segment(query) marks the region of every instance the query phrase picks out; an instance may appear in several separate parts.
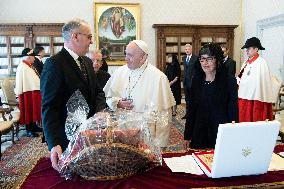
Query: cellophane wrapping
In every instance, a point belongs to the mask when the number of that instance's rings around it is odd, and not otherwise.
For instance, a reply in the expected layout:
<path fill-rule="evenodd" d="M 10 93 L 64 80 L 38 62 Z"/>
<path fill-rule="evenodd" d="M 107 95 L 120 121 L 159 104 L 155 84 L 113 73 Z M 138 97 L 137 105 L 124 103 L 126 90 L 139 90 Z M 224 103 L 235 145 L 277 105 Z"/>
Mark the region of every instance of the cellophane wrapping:
<path fill-rule="evenodd" d="M 67 104 L 68 116 L 66 122 L 65 129 L 67 137 L 70 142 L 67 148 L 63 153 L 59 161 L 60 173 L 67 179 L 71 179 L 78 176 L 88 180 L 112 180 L 126 177 L 142 171 L 147 171 L 152 168 L 161 165 L 162 161 L 161 152 L 159 146 L 152 137 L 150 132 L 149 126 L 154 124 L 158 121 L 164 122 L 160 119 L 168 119 L 164 116 L 158 117 L 159 115 L 148 107 L 146 112 L 142 113 L 138 113 L 128 110 L 118 109 L 114 112 L 107 110 L 100 112 L 89 118 L 87 118 L 89 110 L 88 105 L 81 93 L 77 90 L 69 100 Z M 168 120 L 165 120 L 166 125 Z"/>

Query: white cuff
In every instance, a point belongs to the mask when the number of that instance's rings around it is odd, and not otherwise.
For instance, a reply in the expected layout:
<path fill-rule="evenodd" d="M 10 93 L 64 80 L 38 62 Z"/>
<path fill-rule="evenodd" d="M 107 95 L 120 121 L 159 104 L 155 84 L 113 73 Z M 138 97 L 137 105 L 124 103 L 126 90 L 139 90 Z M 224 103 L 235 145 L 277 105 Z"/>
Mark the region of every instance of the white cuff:
<path fill-rule="evenodd" d="M 120 97 L 110 97 L 106 99 L 106 102 L 108 106 L 112 111 L 116 111 L 118 103 L 121 99 Z"/>

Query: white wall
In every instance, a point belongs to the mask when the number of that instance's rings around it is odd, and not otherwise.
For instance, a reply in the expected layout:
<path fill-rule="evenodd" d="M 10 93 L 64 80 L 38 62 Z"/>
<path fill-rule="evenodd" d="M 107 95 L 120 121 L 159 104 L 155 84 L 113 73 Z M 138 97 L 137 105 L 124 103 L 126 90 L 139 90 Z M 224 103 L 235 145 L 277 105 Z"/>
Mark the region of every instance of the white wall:
<path fill-rule="evenodd" d="M 271 73 L 284 83 L 284 18 L 281 26 L 274 26 L 270 28 L 264 29 L 261 36 L 261 42 L 265 49 L 262 53 L 263 59 L 267 60 Z"/>
<path fill-rule="evenodd" d="M 244 31 L 243 42 L 244 43 L 246 39 L 251 37 L 256 36 L 256 22 L 259 20 L 271 17 L 282 14 L 284 13 L 284 0 L 243 0 L 243 8 L 242 12 L 243 16 Z"/>
<path fill-rule="evenodd" d="M 262 45 L 267 49 L 260 52 L 265 59 L 267 60 L 271 73 L 276 76 L 281 80 L 284 81 L 284 18 L 284 0 L 243 0 L 243 8 L 242 12 L 243 16 L 243 33 L 242 44 L 244 44 L 246 39 L 255 36 L 260 38 Z M 262 26 L 262 32 L 256 28 L 261 25 L 265 25 L 265 27 Z M 247 57 L 245 53 L 242 53 L 242 58 L 244 61 Z M 277 19 L 277 22 L 273 21 Z M 271 25 L 268 27 L 266 26 Z M 278 21 L 281 20 L 281 22 Z"/>
<path fill-rule="evenodd" d="M 200 1 L 196 0 L 117 0 L 112 2 L 116 2 L 141 3 L 141 38 L 147 42 L 149 46 L 150 54 L 149 59 L 154 65 L 156 60 L 155 41 L 155 31 L 152 27 L 153 24 L 196 24 L 200 25 L 204 24 L 211 25 L 239 25 L 241 20 L 241 0 L 204 0 Z M 87 21 L 92 25 L 94 25 L 93 0 L 0 0 L 0 23 L 44 23 L 65 22 L 70 19 L 78 17 Z M 241 29 L 237 28 L 235 31 L 235 45 L 234 58 L 238 63 L 240 60 L 239 42 Z M 109 0 L 101 0 L 98 2 L 110 2 Z"/>

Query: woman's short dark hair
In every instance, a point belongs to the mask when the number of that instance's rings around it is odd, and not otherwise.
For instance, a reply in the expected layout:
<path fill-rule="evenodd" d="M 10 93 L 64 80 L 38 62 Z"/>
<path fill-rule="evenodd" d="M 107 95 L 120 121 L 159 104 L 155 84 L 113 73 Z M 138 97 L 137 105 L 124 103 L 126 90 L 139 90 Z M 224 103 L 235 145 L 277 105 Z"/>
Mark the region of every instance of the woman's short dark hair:
<path fill-rule="evenodd" d="M 201 57 L 201 55 L 207 54 L 209 56 L 214 56 L 216 60 L 217 64 L 219 64 L 223 62 L 224 57 L 223 52 L 220 45 L 215 43 L 211 43 L 204 45 L 201 49 L 199 53 L 199 57 Z"/>
<path fill-rule="evenodd" d="M 178 58 L 176 54 L 172 54 L 172 62 L 178 62 Z"/>

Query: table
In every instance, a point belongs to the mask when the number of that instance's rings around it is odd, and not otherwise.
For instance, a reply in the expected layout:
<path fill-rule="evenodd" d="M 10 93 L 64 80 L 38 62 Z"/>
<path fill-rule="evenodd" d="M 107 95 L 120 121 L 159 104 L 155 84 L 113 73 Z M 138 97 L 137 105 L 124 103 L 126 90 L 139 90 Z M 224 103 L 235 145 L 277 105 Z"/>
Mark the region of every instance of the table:
<path fill-rule="evenodd" d="M 278 171 L 270 172 L 261 175 L 245 176 L 215 179 L 209 178 L 205 175 L 195 175 L 184 173 L 172 173 L 163 161 L 163 166 L 155 168 L 147 172 L 135 175 L 124 179 L 109 181 L 88 181 L 78 178 L 75 180 L 66 180 L 59 175 L 51 166 L 50 159 L 48 158 L 41 158 L 22 184 L 20 188 L 27 189 L 39 188 L 43 189 L 47 188 L 52 189 L 78 189 L 82 188 L 87 189 L 127 189 L 167 189 L 177 189 L 200 188 L 234 188 L 238 187 L 245 188 L 249 187 L 262 188 L 260 187 L 267 188 L 271 187 L 276 188 L 284 188 L 284 171 Z M 184 153 L 171 153 L 163 154 L 163 157 L 174 157 L 192 153 L 192 151 Z M 284 149 L 284 145 L 282 145 L 283 150 Z M 277 152 L 276 148 L 275 152 Z"/>

